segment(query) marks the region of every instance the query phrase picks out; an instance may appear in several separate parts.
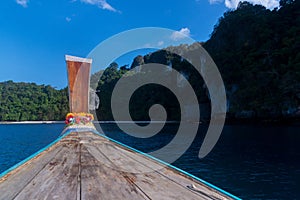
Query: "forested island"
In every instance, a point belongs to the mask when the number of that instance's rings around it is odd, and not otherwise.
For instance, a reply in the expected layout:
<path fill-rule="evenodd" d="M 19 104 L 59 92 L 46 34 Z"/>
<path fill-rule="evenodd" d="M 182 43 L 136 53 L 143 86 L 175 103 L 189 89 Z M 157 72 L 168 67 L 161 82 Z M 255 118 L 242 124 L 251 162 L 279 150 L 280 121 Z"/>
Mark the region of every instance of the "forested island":
<path fill-rule="evenodd" d="M 280 0 L 280 8 L 271 11 L 260 5 L 253 5 L 247 2 L 240 3 L 236 10 L 226 12 L 216 25 L 208 41 L 200 43 L 212 57 L 219 69 L 225 84 L 228 103 L 228 110 L 227 117 L 233 121 L 238 120 L 270 121 L 274 122 L 299 120 L 300 114 L 300 0 Z M 113 120 L 110 108 L 110 99 L 113 88 L 122 75 L 140 65 L 150 63 L 160 63 L 171 67 L 184 74 L 192 86 L 197 95 L 201 110 L 201 119 L 205 121 L 209 120 L 210 102 L 207 89 L 201 77 L 189 63 L 175 54 L 171 54 L 168 50 L 177 51 L 186 51 L 195 44 L 188 45 L 184 44 L 176 47 L 172 46 L 146 55 L 138 55 L 131 64 L 120 66 L 114 62 L 104 70 L 92 75 L 91 80 L 91 88 L 95 89 L 100 99 L 100 106 L 96 112 L 98 120 Z M 0 83 L 0 121 L 49 120 L 63 120 L 68 110 L 68 92 L 67 88 L 59 90 L 48 86 L 31 83 L 15 83 L 11 81 Z M 179 104 L 174 95 L 168 89 L 155 85 L 148 85 L 139 89 L 131 98 L 130 110 L 133 120 L 149 120 L 148 111 L 150 106 L 158 103 L 163 105 L 168 113 L 168 120 L 180 120 Z M 134 80 L 135 72 L 126 78 Z"/>
<path fill-rule="evenodd" d="M 38 85 L 34 83 L 15 83 L 12 81 L 8 81 L 0 83 L 0 121 L 35 121 L 60 120 L 64 119 L 67 112 L 69 108 L 68 103 L 68 92 L 67 88 L 58 90 L 48 85 Z"/>

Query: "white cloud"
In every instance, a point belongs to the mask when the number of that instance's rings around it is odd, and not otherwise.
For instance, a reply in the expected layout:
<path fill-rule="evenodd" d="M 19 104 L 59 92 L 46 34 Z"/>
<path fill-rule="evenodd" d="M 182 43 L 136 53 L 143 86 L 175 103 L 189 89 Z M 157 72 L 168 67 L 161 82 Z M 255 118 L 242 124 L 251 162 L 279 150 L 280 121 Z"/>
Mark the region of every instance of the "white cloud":
<path fill-rule="evenodd" d="M 209 0 L 210 5 L 211 4 L 215 4 L 223 2 L 223 0 Z M 199 0 L 195 0 L 198 2 L 199 2 Z"/>
<path fill-rule="evenodd" d="M 113 7 L 108 3 L 107 2 L 106 0 L 82 0 L 80 1 L 88 4 L 95 5 L 96 5 L 105 10 L 108 10 L 114 12 L 119 12 L 118 10 Z"/>
<path fill-rule="evenodd" d="M 24 7 L 27 7 L 27 5 L 29 1 L 30 0 L 16 0 L 16 3 Z"/>
<path fill-rule="evenodd" d="M 266 7 L 266 8 L 271 10 L 277 7 L 279 7 L 279 1 L 281 0 L 247 0 L 248 2 L 253 4 L 256 5 L 261 5 Z M 211 4 L 225 2 L 225 6 L 228 8 L 232 9 L 236 9 L 237 8 L 239 3 L 244 1 L 246 0 L 209 0 L 209 1 Z"/>
<path fill-rule="evenodd" d="M 69 22 L 73 19 L 69 18 L 71 17 L 67 17 L 65 18 L 67 22 Z"/>
<path fill-rule="evenodd" d="M 145 44 L 140 48 L 152 48 L 154 46 L 149 43 L 147 43 Z"/>
<path fill-rule="evenodd" d="M 163 46 L 164 45 L 164 41 L 160 41 L 156 44 L 159 46 Z"/>
<path fill-rule="evenodd" d="M 164 46 L 165 42 L 163 41 L 159 41 L 157 42 L 151 43 L 147 43 L 142 46 L 142 48 L 158 48 Z"/>
<path fill-rule="evenodd" d="M 176 41 L 181 40 L 187 37 L 190 37 L 190 30 L 187 28 L 183 28 L 179 31 L 176 31 L 172 33 L 171 38 L 172 40 Z"/>

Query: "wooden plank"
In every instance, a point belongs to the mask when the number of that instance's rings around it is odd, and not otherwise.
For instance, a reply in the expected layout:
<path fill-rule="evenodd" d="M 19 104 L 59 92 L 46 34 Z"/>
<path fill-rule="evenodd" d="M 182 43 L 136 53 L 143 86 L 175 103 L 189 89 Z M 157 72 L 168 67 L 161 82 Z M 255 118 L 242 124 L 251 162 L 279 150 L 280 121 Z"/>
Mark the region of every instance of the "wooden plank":
<path fill-rule="evenodd" d="M 144 156 L 140 156 L 136 153 L 126 150 L 123 148 L 121 148 L 110 142 L 105 142 L 107 143 L 96 144 L 98 145 L 87 144 L 88 149 L 97 159 L 101 159 L 102 158 L 98 158 L 99 154 L 97 150 L 108 157 L 110 161 L 110 162 L 105 163 L 109 166 L 110 166 L 112 162 L 114 165 L 119 166 L 118 168 L 122 171 L 127 171 L 133 173 L 137 173 L 152 172 L 154 168 L 155 169 L 159 169 L 165 167 Z M 138 164 L 137 165 L 137 160 L 139 160 L 139 162 L 144 163 L 144 165 Z M 135 161 L 132 157 L 136 157 Z M 147 166 L 147 168 L 144 167 Z"/>
<path fill-rule="evenodd" d="M 165 168 L 157 172 L 166 178 L 173 181 L 182 186 L 191 190 L 208 199 L 233 199 L 229 197 L 210 187 L 209 187 L 203 183 L 196 181 L 190 177 L 186 177 L 188 176 L 182 174 L 179 172 L 169 168 Z"/>
<path fill-rule="evenodd" d="M 200 193 L 196 193 L 189 190 L 186 185 L 182 185 L 167 177 L 160 174 L 156 169 L 162 170 L 164 166 L 157 164 L 152 168 L 155 162 L 149 160 L 143 156 L 133 154 L 132 152 L 128 152 L 124 151 L 124 149 L 116 147 L 110 144 L 103 144 L 96 147 L 90 144 L 85 144 L 89 152 L 98 160 L 104 160 L 104 154 L 110 160 L 102 162 L 103 165 L 113 169 L 114 165 L 117 170 L 119 170 L 119 173 L 126 174 L 130 174 L 128 177 L 131 181 L 133 183 L 151 199 L 188 199 L 186 200 L 193 199 L 210 199 Z M 192 183 L 196 184 L 192 181 L 188 181 L 190 186 Z M 126 166 L 126 168 L 118 167 L 120 166 Z M 135 156 L 135 159 L 132 157 Z M 133 173 L 127 172 L 129 171 Z"/>
<path fill-rule="evenodd" d="M 95 145 L 90 143 L 86 144 L 87 150 L 98 160 L 105 160 L 104 155 L 110 160 L 102 163 L 107 166 L 113 168 L 115 164 L 117 170 L 123 171 L 121 170 L 129 171 L 135 174 L 134 182 L 139 188 L 151 198 L 155 199 L 161 197 L 165 199 L 229 199 L 227 197 L 201 183 L 191 178 L 177 172 L 175 174 L 174 170 L 167 167 L 135 152 L 132 152 L 110 142 L 105 142 Z M 188 188 L 190 185 L 191 189 Z"/>
<path fill-rule="evenodd" d="M 155 183 L 154 179 L 161 182 L 165 181 L 167 185 L 168 184 L 173 183 L 176 185 L 177 189 L 174 188 L 174 191 L 178 191 L 190 193 L 192 191 L 203 199 L 232 199 L 227 196 L 210 187 L 184 174 L 183 174 L 176 170 L 167 166 L 160 164 L 152 160 L 146 162 L 147 158 L 142 156 L 142 157 L 138 154 L 130 154 L 123 150 L 120 156 L 127 160 L 132 159 L 135 165 L 141 165 L 145 167 L 144 171 L 151 167 L 153 173 L 148 173 L 138 174 L 137 179 L 143 184 L 147 182 L 148 176 L 151 176 L 150 182 L 151 181 Z M 192 197 L 188 195 L 184 195 L 188 200 Z M 152 192 L 154 188 L 148 188 Z M 161 165 L 160 168 L 156 165 Z M 161 185 L 163 189 L 164 188 L 162 183 Z M 141 185 L 140 186 L 141 188 L 145 188 Z M 171 188 L 167 188 L 172 191 L 173 191 Z M 184 197 L 180 199 L 185 199 Z"/>
<path fill-rule="evenodd" d="M 80 152 L 78 143 L 71 143 L 67 145 L 64 145 L 63 149 L 52 159 L 38 175 L 34 177 L 30 183 L 16 196 L 15 200 L 22 199 L 77 199 L 77 189 L 79 172 L 79 156 Z"/>
<path fill-rule="evenodd" d="M 147 157 L 110 141 L 93 133 L 88 132 L 86 133 L 72 133 L 38 156 L 12 172 L 0 182 L 0 199 L 79 199 L 143 199 L 176 199 L 185 200 L 201 199 L 205 200 L 218 199 L 230 199 L 229 197 L 173 169 L 167 167 Z M 123 170 L 124 165 L 128 170 Z M 190 189 L 187 187 L 194 185 Z"/>
<path fill-rule="evenodd" d="M 61 151 L 62 147 L 55 145 L 54 146 L 50 148 L 38 155 L 15 170 L 11 172 L 5 176 L 0 180 L 0 199 L 6 200 L 13 199 L 31 180 L 50 162 L 53 158 L 56 155 Z"/>
<path fill-rule="evenodd" d="M 106 162 L 103 158 L 102 162 L 101 162 L 88 152 L 86 146 L 82 143 L 81 166 L 81 200 L 98 199 L 108 200 L 115 199 L 133 199 L 131 200 L 149 199 L 135 187 L 136 186 L 130 183 L 120 172 L 106 166 L 102 163 Z"/>
<path fill-rule="evenodd" d="M 87 59 L 78 58 L 79 57 L 73 57 L 71 58 L 76 58 L 78 59 L 70 59 L 70 57 L 66 56 L 67 68 L 68 74 L 69 96 L 69 102 L 70 112 L 89 112 L 89 93 L 90 75 L 91 61 L 87 63 Z"/>

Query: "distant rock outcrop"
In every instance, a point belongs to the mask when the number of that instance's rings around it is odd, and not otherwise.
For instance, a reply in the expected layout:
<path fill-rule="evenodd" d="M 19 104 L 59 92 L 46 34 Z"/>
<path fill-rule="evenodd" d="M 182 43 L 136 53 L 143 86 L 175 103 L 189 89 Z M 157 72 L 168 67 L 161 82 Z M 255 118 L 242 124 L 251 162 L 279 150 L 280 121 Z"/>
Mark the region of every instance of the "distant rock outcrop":
<path fill-rule="evenodd" d="M 89 94 L 90 92 L 89 96 L 90 94 L 89 99 L 89 110 L 94 111 L 97 109 L 98 109 L 98 108 L 100 104 L 100 100 L 96 93 L 96 91 L 94 89 L 90 88 L 90 90 Z"/>

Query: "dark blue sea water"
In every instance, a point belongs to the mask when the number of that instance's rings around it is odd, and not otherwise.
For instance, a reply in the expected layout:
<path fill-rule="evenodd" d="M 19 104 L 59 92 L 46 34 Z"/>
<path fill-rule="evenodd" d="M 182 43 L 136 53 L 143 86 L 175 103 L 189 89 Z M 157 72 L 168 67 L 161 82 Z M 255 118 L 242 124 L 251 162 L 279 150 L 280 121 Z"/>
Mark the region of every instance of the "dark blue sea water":
<path fill-rule="evenodd" d="M 52 142 L 58 137 L 64 128 L 64 124 L 18 124 L 19 125 L 13 124 L 0 124 L 0 173 L 26 158 Z"/>
<path fill-rule="evenodd" d="M 207 129 L 207 127 L 201 125 L 196 138 L 191 146 L 185 154 L 172 164 L 211 183 L 243 199 L 300 199 L 300 192 L 299 188 L 300 182 L 300 126 L 271 126 L 241 125 L 225 126 L 220 139 L 211 153 L 203 159 L 198 158 L 199 149 Z M 63 128 L 63 124 L 43 124 L 39 125 L 0 125 L 0 172 L 1 172 L 45 146 L 57 138 Z M 101 128 L 105 135 L 145 152 L 150 152 L 161 148 L 173 139 L 178 127 L 178 124 L 169 124 L 158 134 L 151 138 L 143 139 L 138 139 L 125 134 L 114 124 L 101 124 Z"/>

